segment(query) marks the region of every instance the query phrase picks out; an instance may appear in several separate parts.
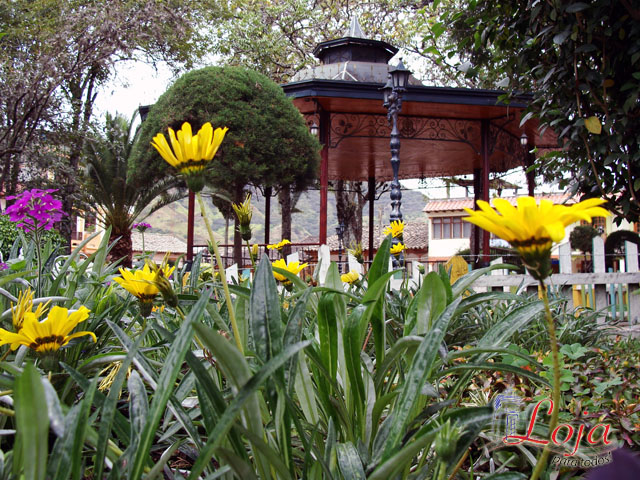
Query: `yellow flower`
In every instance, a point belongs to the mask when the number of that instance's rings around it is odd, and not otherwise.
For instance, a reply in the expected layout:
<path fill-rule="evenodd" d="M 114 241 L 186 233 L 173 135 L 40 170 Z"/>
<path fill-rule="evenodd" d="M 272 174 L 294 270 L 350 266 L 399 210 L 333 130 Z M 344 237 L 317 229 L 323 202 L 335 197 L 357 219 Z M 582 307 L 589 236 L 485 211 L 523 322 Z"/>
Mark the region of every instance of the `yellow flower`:
<path fill-rule="evenodd" d="M 281 251 L 284 246 L 291 243 L 288 239 L 284 239 L 280 242 L 275 244 L 271 244 L 267 245 L 267 249 L 271 250 L 275 249 L 276 250 Z"/>
<path fill-rule="evenodd" d="M 239 227 L 240 232 L 243 240 L 248 241 L 250 240 L 252 235 L 251 228 L 252 211 L 251 204 L 251 194 L 247 194 L 245 201 L 240 204 L 232 203 L 232 207 L 235 212 L 238 219 Z"/>
<path fill-rule="evenodd" d="M 341 276 L 341 281 L 348 284 L 352 284 L 358 281 L 359 279 L 359 275 L 356 271 L 352 270 L 347 273 L 342 275 Z"/>
<path fill-rule="evenodd" d="M 399 255 L 404 249 L 405 251 L 405 245 L 401 243 L 397 243 L 390 248 L 390 253 L 393 255 Z"/>
<path fill-rule="evenodd" d="M 256 262 L 258 258 L 259 250 L 259 245 L 257 244 L 253 244 L 250 249 L 250 252 L 249 252 L 251 259 L 252 262 Z"/>
<path fill-rule="evenodd" d="M 348 253 L 352 255 L 360 264 L 364 263 L 364 261 L 363 248 L 361 243 L 355 243 L 351 245 L 352 246 L 348 249 Z"/>
<path fill-rule="evenodd" d="M 519 253 L 530 272 L 536 279 L 541 280 L 550 275 L 551 271 L 549 258 L 553 242 L 560 242 L 565 236 L 565 227 L 580 220 L 591 221 L 592 217 L 599 217 L 608 216 L 610 212 L 599 206 L 606 202 L 601 199 L 593 198 L 569 206 L 563 205 L 554 205 L 550 200 L 542 199 L 538 205 L 534 197 L 518 197 L 516 208 L 506 199 L 494 199 L 495 211 L 488 203 L 481 200 L 477 202 L 480 211 L 465 209 L 470 216 L 463 219 L 480 227 L 509 242 Z"/>
<path fill-rule="evenodd" d="M 45 321 L 39 322 L 35 314 L 31 312 L 26 312 L 22 329 L 17 333 L 12 333 L 0 328 L 0 345 L 10 344 L 13 351 L 21 345 L 25 345 L 38 352 L 48 352 L 55 351 L 68 343 L 71 339 L 87 335 L 91 336 L 95 343 L 96 337 L 93 332 L 81 331 L 68 335 L 79 323 L 85 321 L 89 315 L 89 309 L 83 306 L 76 311 L 69 314 L 68 309 L 54 305 Z"/>
<path fill-rule="evenodd" d="M 33 312 L 33 292 L 30 288 L 25 291 L 21 291 L 19 294 L 17 303 L 14 307 L 13 301 L 11 304 L 12 321 L 15 332 L 18 332 L 22 327 L 25 313 L 33 313 L 38 320 L 47 310 L 50 300 L 44 304 L 42 303 L 38 305 L 35 312 Z"/>
<path fill-rule="evenodd" d="M 272 263 L 272 266 L 280 269 L 285 270 L 297 276 L 304 268 L 308 266 L 308 263 L 301 264 L 298 262 L 294 262 L 288 263 L 283 259 L 279 259 Z M 285 285 L 292 283 L 285 276 L 281 274 L 274 271 L 273 274 L 276 280 L 280 281 Z"/>
<path fill-rule="evenodd" d="M 391 222 L 390 226 L 385 228 L 384 232 L 384 235 L 388 235 L 390 234 L 395 238 L 396 238 L 402 235 L 405 225 L 404 221 L 400 221 L 396 220 L 396 221 Z"/>
<path fill-rule="evenodd" d="M 174 167 L 181 173 L 186 176 L 190 188 L 195 191 L 200 191 L 203 186 L 203 180 L 199 175 L 213 158 L 224 138 L 228 128 L 218 128 L 214 131 L 212 125 L 208 122 L 203 125 L 196 135 L 192 135 L 191 125 L 186 121 L 176 135 L 172 128 L 168 128 L 171 147 L 170 147 L 163 133 L 158 133 L 152 140 L 151 145 L 157 150 L 164 160 Z"/>
<path fill-rule="evenodd" d="M 159 306 L 153 306 L 152 308 L 152 312 L 156 313 L 160 313 L 164 312 L 165 308 L 165 305 L 161 305 Z"/>
<path fill-rule="evenodd" d="M 154 281 L 157 273 L 152 270 L 147 262 L 142 270 L 132 270 L 120 268 L 121 276 L 113 279 L 142 302 L 147 303 L 151 303 L 160 291 Z M 165 265 L 162 269 L 163 277 L 169 277 L 176 268 Z"/>

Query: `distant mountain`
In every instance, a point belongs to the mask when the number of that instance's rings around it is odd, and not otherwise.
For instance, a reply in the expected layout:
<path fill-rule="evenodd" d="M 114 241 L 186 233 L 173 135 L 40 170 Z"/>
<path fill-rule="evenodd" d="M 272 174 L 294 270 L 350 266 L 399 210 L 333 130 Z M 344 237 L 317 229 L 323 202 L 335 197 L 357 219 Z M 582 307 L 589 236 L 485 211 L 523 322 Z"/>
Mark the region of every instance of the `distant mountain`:
<path fill-rule="evenodd" d="M 310 190 L 302 194 L 293 215 L 291 241 L 299 242 L 312 237 L 318 238 L 319 228 L 319 190 Z M 188 202 L 186 198 L 163 208 L 145 219 L 152 227 L 153 232 L 170 234 L 185 241 L 187 236 L 187 224 Z M 418 191 L 404 189 L 401 209 L 405 221 L 426 221 L 426 217 L 422 210 L 426 203 L 427 197 Z M 253 220 L 253 240 L 260 243 L 264 242 L 265 221 L 265 206 L 264 197 L 254 194 L 252 201 L 254 207 Z M 225 233 L 225 221 L 218 210 L 204 194 L 214 235 L 220 243 L 224 243 Z M 386 192 L 375 204 L 374 222 L 385 225 L 389 222 L 390 206 L 389 192 Z M 271 212 L 270 241 L 280 240 L 281 215 L 277 196 L 271 199 Z M 329 192 L 328 204 L 328 236 L 334 234 L 337 224 L 334 192 Z M 204 224 L 200 218 L 199 210 L 196 205 L 194 240 L 196 244 L 206 244 L 207 236 Z M 363 212 L 363 223 L 366 231 L 369 221 L 368 215 L 369 208 L 367 203 Z M 229 244 L 233 241 L 232 230 L 234 225 L 230 222 L 229 233 Z"/>

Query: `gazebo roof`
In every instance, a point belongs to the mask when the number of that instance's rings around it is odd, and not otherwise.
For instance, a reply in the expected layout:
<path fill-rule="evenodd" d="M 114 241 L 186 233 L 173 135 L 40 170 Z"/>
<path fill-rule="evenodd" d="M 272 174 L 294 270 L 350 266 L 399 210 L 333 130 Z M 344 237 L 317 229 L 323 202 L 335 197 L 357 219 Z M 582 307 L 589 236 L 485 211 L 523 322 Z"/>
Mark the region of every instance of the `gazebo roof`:
<path fill-rule="evenodd" d="M 528 149 L 538 146 L 538 151 L 556 148 L 556 136 L 549 130 L 541 136 L 536 122 L 530 120 L 521 128 L 520 121 L 529 99 L 527 95 L 518 96 L 508 106 L 500 102 L 501 91 L 410 85 L 403 95 L 403 103 L 399 121 L 402 136 L 399 178 L 412 178 L 459 175 L 468 174 L 481 167 L 481 138 L 483 120 L 488 126 L 491 143 L 490 166 L 492 172 L 503 172 L 522 165 Z M 390 129 L 382 102 L 381 83 L 311 78 L 289 83 L 282 87 L 308 122 L 318 124 L 320 113 L 325 112 L 331 116 L 329 136 L 329 179 L 366 180 L 373 175 L 380 181 L 392 179 L 389 148 Z M 524 132 L 528 138 L 528 147 L 520 146 L 520 137 Z"/>
<path fill-rule="evenodd" d="M 393 177 L 390 162 L 390 129 L 381 89 L 387 81 L 390 67 L 388 62 L 399 49 L 385 42 L 365 38 L 355 18 L 345 37 L 321 43 L 313 51 L 322 63 L 299 72 L 283 88 L 310 125 L 320 125 L 321 140 L 328 148 L 328 180 L 366 180 L 374 176 L 379 181 L 389 180 Z M 549 129 L 543 137 L 538 134 L 538 124 L 531 119 L 521 126 L 522 116 L 530 100 L 528 95 L 516 96 L 507 105 L 501 101 L 503 91 L 426 86 L 411 76 L 407 90 L 403 93 L 399 124 L 401 139 L 399 179 L 470 174 L 482 167 L 483 137 L 491 172 L 502 172 L 529 163 L 528 150 L 538 146 L 538 151 L 557 147 L 556 137 Z M 520 145 L 520 139 L 524 132 L 528 138 L 527 148 Z"/>

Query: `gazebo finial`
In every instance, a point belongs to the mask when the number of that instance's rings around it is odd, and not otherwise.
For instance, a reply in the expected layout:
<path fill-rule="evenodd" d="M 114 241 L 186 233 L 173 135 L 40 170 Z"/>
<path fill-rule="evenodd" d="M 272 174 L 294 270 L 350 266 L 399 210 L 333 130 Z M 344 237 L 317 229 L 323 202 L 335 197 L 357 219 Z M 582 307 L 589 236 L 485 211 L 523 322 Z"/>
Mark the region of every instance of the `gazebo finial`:
<path fill-rule="evenodd" d="M 351 20 L 350 26 L 346 36 L 348 37 L 359 38 L 365 38 L 358 20 L 357 16 L 353 16 Z"/>

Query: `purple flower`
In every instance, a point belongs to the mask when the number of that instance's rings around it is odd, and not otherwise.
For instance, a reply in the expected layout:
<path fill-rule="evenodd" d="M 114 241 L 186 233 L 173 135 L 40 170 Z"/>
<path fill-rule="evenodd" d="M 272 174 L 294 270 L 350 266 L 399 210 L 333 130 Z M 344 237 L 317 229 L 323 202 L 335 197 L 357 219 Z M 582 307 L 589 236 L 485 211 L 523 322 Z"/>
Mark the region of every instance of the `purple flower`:
<path fill-rule="evenodd" d="M 140 223 L 136 223 L 132 225 L 132 228 L 136 229 L 140 232 L 143 233 L 147 230 L 152 228 L 150 224 L 142 222 Z"/>
<path fill-rule="evenodd" d="M 0 262 L 0 271 L 5 270 L 10 268 L 8 264 L 4 262 Z"/>
<path fill-rule="evenodd" d="M 61 210 L 62 206 L 62 202 L 52 197 L 50 193 L 58 191 L 54 189 L 43 190 L 39 189 L 26 190 L 20 195 L 7 197 L 7 200 L 16 200 L 12 205 L 6 208 L 5 213 L 9 216 L 10 220 L 17 223 L 17 227 L 21 228 L 26 232 L 31 232 L 39 228 L 46 230 L 50 230 L 56 222 L 60 221 L 62 217 L 65 213 Z"/>

